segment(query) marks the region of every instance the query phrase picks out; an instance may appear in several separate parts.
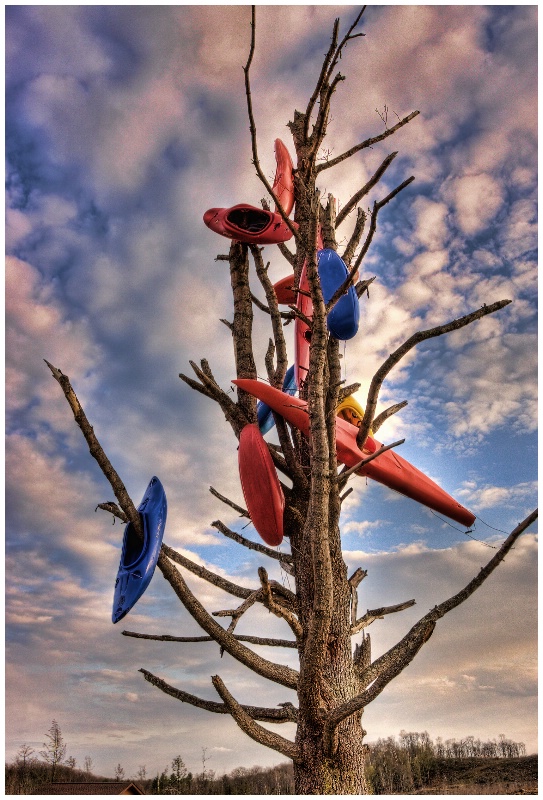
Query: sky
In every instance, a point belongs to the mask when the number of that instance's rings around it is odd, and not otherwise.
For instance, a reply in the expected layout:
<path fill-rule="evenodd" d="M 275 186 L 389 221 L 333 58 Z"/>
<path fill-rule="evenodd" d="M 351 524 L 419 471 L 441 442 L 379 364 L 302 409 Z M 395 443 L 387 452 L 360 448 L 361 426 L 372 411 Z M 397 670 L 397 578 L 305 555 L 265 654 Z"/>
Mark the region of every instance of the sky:
<path fill-rule="evenodd" d="M 230 333 L 220 320 L 233 317 L 227 264 L 214 258 L 229 246 L 201 222 L 206 208 L 259 202 L 266 193 L 253 168 L 242 72 L 250 41 L 250 6 L 17 6 L 6 8 L 7 291 L 6 296 L 6 757 L 11 760 L 25 741 L 39 751 L 54 718 L 79 766 L 89 754 L 97 773 L 112 776 L 118 762 L 132 778 L 142 764 L 152 776 L 180 753 L 190 771 L 210 769 L 221 775 L 237 766 L 272 765 L 285 759 L 244 736 L 231 719 L 181 704 L 144 681 L 141 666 L 184 690 L 215 701 L 210 675 L 219 674 L 238 701 L 271 705 L 295 699 L 293 693 L 262 680 L 211 644 L 175 644 L 124 638 L 122 630 L 181 636 L 200 632 L 158 571 L 144 596 L 120 625 L 111 624 L 111 606 L 124 528 L 95 506 L 114 498 L 43 359 L 68 374 L 94 430 L 137 505 L 152 475 L 160 477 L 169 501 L 164 542 L 237 583 L 256 588 L 262 557 L 224 538 L 210 524 L 216 519 L 258 542 L 257 531 L 209 493 L 210 485 L 242 506 L 235 438 L 218 407 L 178 379 L 205 357 L 225 392 L 235 375 Z M 335 92 L 326 148 L 335 156 L 415 110 L 421 114 L 392 137 L 321 174 L 318 187 L 344 205 L 391 151 L 399 154 L 367 201 L 368 207 L 413 174 L 415 181 L 380 212 L 377 234 L 362 266 L 362 278 L 377 277 L 361 303 L 361 331 L 344 349 L 344 379 L 362 384 L 357 398 L 363 406 L 372 374 L 408 336 L 504 298 L 514 301 L 497 315 L 418 347 L 389 375 L 377 411 L 406 399 L 409 405 L 379 430 L 384 444 L 406 437 L 400 452 L 478 516 L 471 537 L 415 503 L 354 475 L 342 515 L 342 541 L 349 572 L 360 566 L 369 571 L 359 590 L 360 611 L 416 598 L 416 606 L 376 622 L 370 628 L 374 658 L 394 644 L 425 611 L 461 589 L 491 557 L 504 536 L 536 506 L 536 6 L 387 6 L 369 6 L 360 28 L 366 35 L 350 43 L 339 66 L 346 79 Z M 536 531 L 533 525 L 477 594 L 441 621 L 427 646 L 363 714 L 369 742 L 407 730 L 427 730 L 431 737 L 495 739 L 502 733 L 536 752 Z M 358 11 L 355 6 L 257 6 L 256 49 L 251 76 L 260 159 L 270 180 L 276 171 L 272 144 L 278 136 L 295 155 L 287 122 L 308 103 L 337 15 L 344 32 Z M 238 632 L 286 636 L 282 622 L 255 608 L 240 621 Z M 233 608 L 237 600 L 189 574 L 186 580 L 209 610 Z M 265 376 L 264 357 L 270 331 L 266 316 L 256 310 L 254 343 L 259 375 Z M 291 269 L 276 247 L 265 248 L 274 282 Z M 293 651 L 260 648 L 263 656 L 296 666 Z M 340 251 L 355 223 L 352 214 L 338 231 Z M 276 580 L 293 581 L 274 565 L 265 564 Z M 292 738 L 291 724 L 275 730 Z M 254 270 L 251 284 L 262 297 Z"/>

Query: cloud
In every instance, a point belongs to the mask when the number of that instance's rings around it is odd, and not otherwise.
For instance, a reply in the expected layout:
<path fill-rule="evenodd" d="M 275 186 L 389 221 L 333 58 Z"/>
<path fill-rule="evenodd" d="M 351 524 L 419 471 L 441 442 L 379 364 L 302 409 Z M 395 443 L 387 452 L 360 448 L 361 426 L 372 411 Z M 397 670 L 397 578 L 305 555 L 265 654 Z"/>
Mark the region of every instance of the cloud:
<path fill-rule="evenodd" d="M 499 182 L 486 173 L 477 175 L 469 175 L 456 179 L 453 183 L 452 188 L 458 224 L 462 232 L 468 235 L 472 235 L 484 229 L 495 216 L 503 203 L 502 192 Z"/>
<path fill-rule="evenodd" d="M 537 388 L 534 381 L 536 353 L 535 336 L 530 334 L 508 334 L 500 340 L 494 339 L 472 345 L 468 351 L 458 357 L 454 371 L 444 376 L 444 383 L 451 392 L 453 398 L 446 406 L 452 425 L 453 432 L 457 435 L 468 433 L 474 434 L 489 432 L 492 428 L 510 424 L 515 430 L 524 431 L 534 430 L 537 423 Z"/>
<path fill-rule="evenodd" d="M 361 536 L 369 529 L 379 527 L 381 523 L 377 521 L 362 521 L 352 520 L 346 522 L 342 527 L 342 533 L 355 533 Z"/>
<path fill-rule="evenodd" d="M 463 487 L 457 493 L 470 507 L 478 511 L 488 508 L 499 507 L 513 507 L 519 503 L 526 504 L 533 501 L 537 493 L 537 486 L 536 482 L 528 482 L 506 487 L 490 486 L 491 485 L 479 486 L 470 481 L 464 482 Z"/>

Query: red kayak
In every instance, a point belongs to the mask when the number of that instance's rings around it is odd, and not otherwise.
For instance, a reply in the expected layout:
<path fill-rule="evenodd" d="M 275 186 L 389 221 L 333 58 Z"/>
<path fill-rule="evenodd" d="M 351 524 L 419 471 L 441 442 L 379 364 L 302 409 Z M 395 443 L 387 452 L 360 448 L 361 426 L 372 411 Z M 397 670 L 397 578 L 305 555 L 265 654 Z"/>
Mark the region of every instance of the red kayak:
<path fill-rule="evenodd" d="M 245 243 L 274 244 L 288 241 L 293 236 L 292 232 L 278 213 L 264 210 L 247 204 L 239 204 L 230 208 L 213 208 L 206 211 L 203 217 L 205 225 L 215 232 L 226 237 Z"/>
<path fill-rule="evenodd" d="M 278 303 L 284 305 L 295 305 L 297 296 L 293 289 L 294 281 L 294 275 L 290 274 L 285 277 L 274 284 L 274 288 Z"/>
<path fill-rule="evenodd" d="M 293 164 L 289 153 L 285 145 L 280 139 L 276 139 L 274 145 L 275 156 L 277 165 L 273 187 L 273 191 L 281 204 L 286 215 L 289 216 L 294 205 L 294 193 Z"/>
<path fill-rule="evenodd" d="M 311 330 L 305 322 L 297 316 L 295 320 L 295 380 L 300 392 L 306 384 L 309 366 Z M 296 303 L 297 308 L 307 317 L 311 320 L 313 312 L 313 303 L 311 297 L 302 293 L 298 293 Z M 310 288 L 307 276 L 307 264 L 304 263 L 300 279 L 300 289 L 304 292 L 310 292 Z"/>
<path fill-rule="evenodd" d="M 475 516 L 415 467 L 392 450 L 388 450 L 358 471 L 357 475 L 366 476 L 468 527 L 474 523 Z M 307 403 L 297 398 L 288 396 L 268 385 L 252 379 L 239 379 L 232 382 L 239 387 L 261 400 L 308 436 L 310 427 Z M 359 462 L 383 446 L 372 437 L 368 437 L 363 450 L 359 449 L 355 440 L 359 428 L 336 416 L 336 445 L 338 461 L 349 467 L 355 466 Z"/>
<path fill-rule="evenodd" d="M 239 442 L 238 461 L 242 490 L 251 520 L 255 528 L 264 541 L 271 546 L 278 546 L 283 538 L 283 514 L 285 501 L 282 489 L 270 453 L 257 424 L 247 424 L 241 432 Z"/>
<path fill-rule="evenodd" d="M 295 323 L 295 379 L 299 390 L 302 390 L 306 382 L 309 369 L 311 330 L 304 321 L 296 316 Z M 300 293 L 298 293 L 296 303 L 298 308 L 307 318 L 311 319 L 313 314 L 313 305 L 311 297 Z M 307 262 L 304 262 L 300 279 L 300 289 L 310 294 L 310 288 L 307 276 Z M 317 229 L 317 253 L 323 249 L 323 243 L 320 224 Z"/>

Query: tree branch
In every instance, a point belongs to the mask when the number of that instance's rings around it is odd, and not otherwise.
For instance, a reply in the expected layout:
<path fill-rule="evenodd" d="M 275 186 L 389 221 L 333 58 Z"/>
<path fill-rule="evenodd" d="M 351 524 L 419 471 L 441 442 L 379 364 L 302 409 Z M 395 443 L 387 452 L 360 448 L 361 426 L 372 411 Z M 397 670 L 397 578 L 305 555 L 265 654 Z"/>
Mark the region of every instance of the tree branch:
<path fill-rule="evenodd" d="M 399 129 L 407 124 L 421 112 L 415 111 L 410 114 L 401 120 L 394 126 L 383 133 L 379 135 L 365 140 L 339 156 L 317 166 L 317 174 L 324 170 L 335 166 L 361 150 L 371 146 L 387 138 L 395 133 Z"/>
<path fill-rule="evenodd" d="M 374 275 L 372 278 L 361 281 L 358 282 L 355 287 L 358 298 L 360 298 L 364 292 L 367 292 L 369 298 L 369 287 L 373 281 L 377 278 Z"/>
<path fill-rule="evenodd" d="M 404 638 L 365 670 L 361 676 L 362 685 L 366 688 L 360 694 L 331 711 L 326 721 L 323 736 L 328 752 L 332 750 L 335 730 L 342 720 L 358 712 L 375 699 L 392 679 L 396 677 L 413 659 L 423 645 L 430 637 L 439 619 L 462 603 L 475 592 L 503 560 L 518 538 L 537 519 L 537 509 L 521 522 L 509 535 L 495 555 L 471 582 L 458 593 L 435 607 L 415 624 Z"/>
<path fill-rule="evenodd" d="M 95 511 L 97 511 L 99 507 L 100 509 L 112 514 L 115 517 L 119 519 L 124 523 L 128 523 L 128 518 L 124 512 L 120 509 L 118 505 L 112 502 L 105 502 L 107 503 L 97 504 Z M 112 521 L 115 522 L 115 520 Z"/>
<path fill-rule="evenodd" d="M 162 552 L 158 560 L 158 565 L 164 575 L 185 607 L 206 633 L 214 638 L 231 656 L 263 677 L 290 688 L 297 688 L 298 673 L 289 667 L 273 663 L 257 655 L 238 641 L 218 624 L 190 590 L 182 576 L 167 559 Z"/>
<path fill-rule="evenodd" d="M 209 491 L 218 499 L 235 510 L 243 517 L 250 519 L 248 511 L 227 498 L 219 493 L 214 487 L 210 486 Z"/>
<path fill-rule="evenodd" d="M 354 383 L 342 388 L 340 388 L 338 396 L 338 404 L 342 402 L 346 398 L 353 394 L 360 389 L 361 385 L 360 383 Z"/>
<path fill-rule="evenodd" d="M 358 587 L 361 582 L 368 575 L 367 570 L 363 570 L 362 568 L 357 568 L 348 581 L 351 597 L 351 624 L 354 625 L 356 621 L 358 602 Z"/>
<path fill-rule="evenodd" d="M 207 372 L 197 366 L 193 361 L 188 361 L 201 383 L 199 383 L 188 377 L 183 374 L 178 375 L 187 385 L 218 403 L 226 418 L 231 425 L 237 436 L 240 431 L 249 420 L 244 412 L 218 385 L 213 378 L 211 378 Z M 201 364 L 209 366 L 205 360 L 202 360 Z"/>
<path fill-rule="evenodd" d="M 271 311 L 269 307 L 264 304 L 258 297 L 251 292 L 251 298 L 253 303 L 262 311 L 270 315 L 271 315 Z M 282 320 L 291 320 L 295 317 L 292 313 L 280 311 L 278 312 Z"/>
<path fill-rule="evenodd" d="M 336 229 L 342 223 L 359 202 L 380 180 L 398 153 L 397 151 L 386 157 L 374 174 L 370 179 L 359 191 L 355 193 L 341 210 L 337 216 L 336 221 Z"/>
<path fill-rule="evenodd" d="M 252 717 L 244 709 L 233 697 L 226 688 L 219 675 L 212 676 L 213 685 L 223 701 L 229 712 L 239 727 L 251 738 L 261 744 L 279 752 L 292 760 L 297 761 L 301 758 L 299 751 L 295 744 L 273 732 L 269 731 L 256 723 Z"/>
<path fill-rule="evenodd" d="M 378 202 L 374 202 L 374 204 L 370 221 L 370 228 L 369 230 L 363 246 L 355 262 L 355 267 L 358 269 L 370 246 L 377 227 L 377 219 L 380 209 L 390 202 L 397 194 L 409 185 L 416 179 L 412 176 L 407 179 L 382 200 Z"/>
<path fill-rule="evenodd" d="M 289 250 L 285 243 L 280 242 L 276 244 L 278 248 L 281 253 L 294 269 L 296 265 L 296 255 Z"/>
<path fill-rule="evenodd" d="M 215 622 L 191 591 L 180 574 L 166 557 L 170 551 L 176 560 L 184 560 L 180 555 L 163 545 L 158 560 L 157 565 L 165 578 L 183 604 L 204 630 L 218 642 L 231 655 L 246 666 L 264 677 L 293 689 L 297 686 L 298 673 L 290 668 L 267 661 L 254 653 L 242 644 Z M 92 455 L 96 458 L 104 474 L 109 481 L 123 510 L 141 536 L 143 532 L 139 515 L 122 482 L 109 461 L 97 439 L 71 386 L 68 378 L 59 370 L 48 364 L 55 378 L 62 388 L 74 414 L 75 418 L 87 441 Z M 212 582 L 218 586 L 222 583 L 218 576 L 213 576 Z M 231 584 L 238 591 L 243 589 Z M 189 562 L 192 571 L 194 566 Z M 211 575 L 207 570 L 201 570 Z M 242 596 L 247 596 L 244 591 Z M 224 581 L 224 585 L 230 582 Z"/>
<path fill-rule="evenodd" d="M 489 305 L 485 305 L 480 309 L 446 324 L 415 333 L 407 341 L 394 351 L 378 370 L 372 379 L 369 390 L 362 424 L 357 435 L 357 444 L 362 449 L 372 426 L 379 393 L 382 384 L 390 371 L 412 348 L 423 341 L 460 329 L 485 316 L 501 309 L 512 302 L 506 299 Z"/>
<path fill-rule="evenodd" d="M 60 386 L 72 410 L 76 423 L 80 428 L 88 445 L 90 454 L 97 462 L 109 482 L 123 512 L 136 530 L 140 537 L 143 537 L 143 530 L 140 516 L 121 479 L 109 460 L 99 442 L 72 387 L 68 376 L 44 359 L 54 378 Z"/>
<path fill-rule="evenodd" d="M 260 165 L 257 148 L 256 127 L 253 112 L 249 73 L 255 49 L 255 35 L 256 29 L 255 8 L 254 4 L 251 8 L 251 43 L 250 50 L 247 62 L 244 68 L 245 86 L 251 138 L 253 160 L 258 176 L 275 203 L 278 212 L 294 236 L 295 240 L 298 240 L 298 231 L 286 214 L 283 207 L 264 174 Z"/>
<path fill-rule="evenodd" d="M 413 599 L 404 603 L 372 610 L 368 610 L 364 616 L 355 621 L 351 630 L 351 635 L 354 635 L 371 624 L 376 620 L 381 618 L 386 615 L 404 610 L 414 605 L 417 602 Z"/>
<path fill-rule="evenodd" d="M 174 687 L 145 669 L 141 668 L 140 671 L 147 681 L 162 691 L 178 700 L 214 713 L 225 714 L 231 714 L 228 708 L 225 704 L 203 699 Z M 243 711 L 253 720 L 279 723 L 297 721 L 297 709 L 290 705 L 283 708 L 274 709 L 249 706 L 242 706 Z"/>
<path fill-rule="evenodd" d="M 403 401 L 390 407 L 379 414 L 373 421 L 372 426 L 372 430 L 374 434 L 375 434 L 386 420 L 399 411 L 408 405 L 408 401 Z"/>
<path fill-rule="evenodd" d="M 236 584 L 192 561 L 167 545 L 163 544 L 161 552 L 171 560 L 177 563 L 197 576 L 236 597 L 245 598 L 251 594 L 253 590 Z"/>
<path fill-rule="evenodd" d="M 256 268 L 257 275 L 264 290 L 270 311 L 276 356 L 276 368 L 269 377 L 272 383 L 275 388 L 281 389 L 288 364 L 286 344 L 281 319 L 281 313 L 278 306 L 277 297 L 271 281 L 268 274 L 268 269 L 264 264 L 262 256 L 262 249 L 251 243 L 250 248 Z"/>
<path fill-rule="evenodd" d="M 277 551 L 263 545 L 251 541 L 226 527 L 219 519 L 211 523 L 211 526 L 219 530 L 222 534 L 247 548 L 261 553 L 271 558 L 273 558 L 282 562 L 292 563 L 292 557 L 290 554 Z"/>
<path fill-rule="evenodd" d="M 320 74 L 314 91 L 308 103 L 305 114 L 303 138 L 304 143 L 307 143 L 310 120 L 316 101 L 320 94 L 328 73 L 328 68 L 334 55 L 337 45 L 338 39 L 339 25 L 340 19 L 336 18 L 334 24 L 331 43 L 322 65 Z"/>
<path fill-rule="evenodd" d="M 186 643 L 207 642 L 215 642 L 214 638 L 210 636 L 179 637 L 168 635 L 157 635 L 140 633 L 124 630 L 121 635 L 134 638 L 154 640 L 168 642 Z M 296 649 L 297 645 L 296 641 L 273 638 L 258 637 L 249 635 L 235 634 L 235 638 L 241 641 L 257 645 L 282 647 Z"/>
<path fill-rule="evenodd" d="M 263 602 L 270 612 L 279 617 L 285 620 L 293 632 L 298 641 L 303 637 L 303 628 L 294 614 L 283 606 L 276 603 L 272 595 L 272 591 L 267 572 L 263 567 L 259 567 L 258 572 L 264 596 Z"/>
<path fill-rule="evenodd" d="M 359 208 L 357 210 L 357 217 L 354 229 L 343 255 L 341 256 L 346 265 L 349 266 L 351 262 L 357 247 L 358 247 L 365 225 L 367 217 L 366 213 L 363 209 Z"/>
<path fill-rule="evenodd" d="M 249 269 L 248 248 L 246 244 L 233 241 L 230 248 L 230 274 L 234 305 L 233 341 L 237 376 L 242 376 L 257 379 L 257 372 L 253 353 L 252 340 L 253 311 L 249 281 Z M 249 423 L 257 422 L 255 398 L 239 389 L 237 393 L 238 400 L 237 405 L 246 417 Z"/>

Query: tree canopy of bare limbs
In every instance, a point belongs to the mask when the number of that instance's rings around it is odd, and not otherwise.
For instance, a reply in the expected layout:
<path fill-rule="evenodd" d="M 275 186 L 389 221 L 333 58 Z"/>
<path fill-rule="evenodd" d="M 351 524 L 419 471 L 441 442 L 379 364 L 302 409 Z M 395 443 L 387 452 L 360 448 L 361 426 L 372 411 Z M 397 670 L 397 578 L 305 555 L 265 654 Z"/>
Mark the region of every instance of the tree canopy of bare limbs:
<path fill-rule="evenodd" d="M 357 274 L 377 229 L 379 212 L 415 179 L 409 176 L 392 191 L 374 202 L 368 215 L 359 204 L 376 186 L 397 154 L 393 151 L 336 215 L 333 196 L 322 202 L 317 183 L 323 172 L 390 137 L 417 117 L 419 111 L 413 110 L 383 132 L 366 138 L 339 155 L 320 160 L 334 94 L 345 77 L 337 70 L 343 51 L 364 33 L 358 31 L 365 6 L 341 38 L 338 18 L 311 97 L 303 111 L 295 110 L 289 125 L 296 151 L 294 223 L 289 220 L 260 166 L 249 74 L 255 51 L 255 11 L 252 7 L 250 53 L 244 71 L 253 160 L 256 172 L 293 234 L 294 249 L 278 245 L 294 273 L 294 286 L 298 286 L 303 266 L 306 262 L 313 309 L 308 380 L 305 387 L 311 434 L 308 440 L 275 414 L 279 446 L 268 445 L 277 470 L 289 479 L 292 486 L 282 485 L 285 496 L 284 531 L 291 545 L 290 554 L 252 543 L 217 520 L 212 526 L 241 546 L 253 548 L 263 557 L 278 559 L 295 580 L 294 592 L 270 579 L 264 565 L 258 569 L 258 581 L 252 586 L 237 585 L 163 544 L 157 565 L 174 592 L 204 632 L 200 637 L 179 637 L 123 631 L 126 636 L 181 642 L 212 641 L 256 675 L 297 692 L 297 706 L 287 702 L 274 708 L 240 704 L 218 674 L 211 678 L 218 700 L 205 700 L 173 686 L 143 668 L 145 680 L 172 697 L 213 713 L 228 714 L 248 737 L 294 761 L 296 794 L 364 794 L 367 790 L 364 775 L 365 748 L 361 720 L 364 708 L 413 660 L 442 617 L 470 597 L 490 575 L 537 516 L 536 510 L 512 531 L 490 561 L 464 588 L 429 611 L 390 649 L 373 660 L 366 628 L 378 618 L 413 606 L 414 600 L 370 610 L 358 617 L 356 592 L 366 573 L 361 566 L 349 577 L 341 548 L 339 518 L 349 472 L 338 470 L 335 443 L 335 410 L 339 401 L 359 386 L 342 387 L 339 342 L 327 332 L 326 314 L 354 282 L 360 298 L 371 281 L 357 281 Z M 270 342 L 265 361 L 270 385 L 280 389 L 288 366 L 283 324 L 297 313 L 296 306 L 281 312 L 260 247 L 232 241 L 228 255 L 218 257 L 229 262 L 234 311 L 233 322 L 226 321 L 232 340 L 238 378 L 257 378 L 252 341 L 255 304 L 271 327 Z M 391 369 L 419 342 L 455 331 L 505 307 L 511 301 L 504 299 L 434 328 L 414 333 L 386 359 L 371 381 L 362 424 L 357 441 L 361 449 L 371 428 L 374 432 L 406 403 L 400 403 L 375 416 L 380 389 Z M 100 444 L 65 373 L 47 362 L 63 391 L 92 454 L 110 483 L 118 503 L 103 503 L 99 506 L 132 525 L 142 535 L 140 518 L 131 497 Z M 218 385 L 208 359 L 190 363 L 195 376 L 179 375 L 186 385 L 218 404 L 237 439 L 245 425 L 256 422 L 256 400 L 238 387 L 236 400 Z M 328 303 L 324 302 L 318 276 L 316 234 L 320 224 L 325 246 L 337 250 L 336 231 L 350 213 L 356 211 L 356 223 L 342 255 L 349 276 Z M 237 620 L 257 603 L 284 621 L 287 636 L 283 639 L 235 634 Z M 210 614 L 184 580 L 187 571 L 225 591 L 239 601 L 237 607 Z M 296 648 L 299 659 L 299 670 L 269 660 L 247 645 Z M 296 723 L 295 740 L 290 740 L 260 723 Z M 251 262 L 268 302 L 258 301 L 251 290 Z M 247 511 L 212 489 L 217 498 L 247 516 Z M 217 616 L 231 618 L 227 629 L 218 623 Z M 353 647 L 353 637 L 362 632 L 363 638 Z"/>

